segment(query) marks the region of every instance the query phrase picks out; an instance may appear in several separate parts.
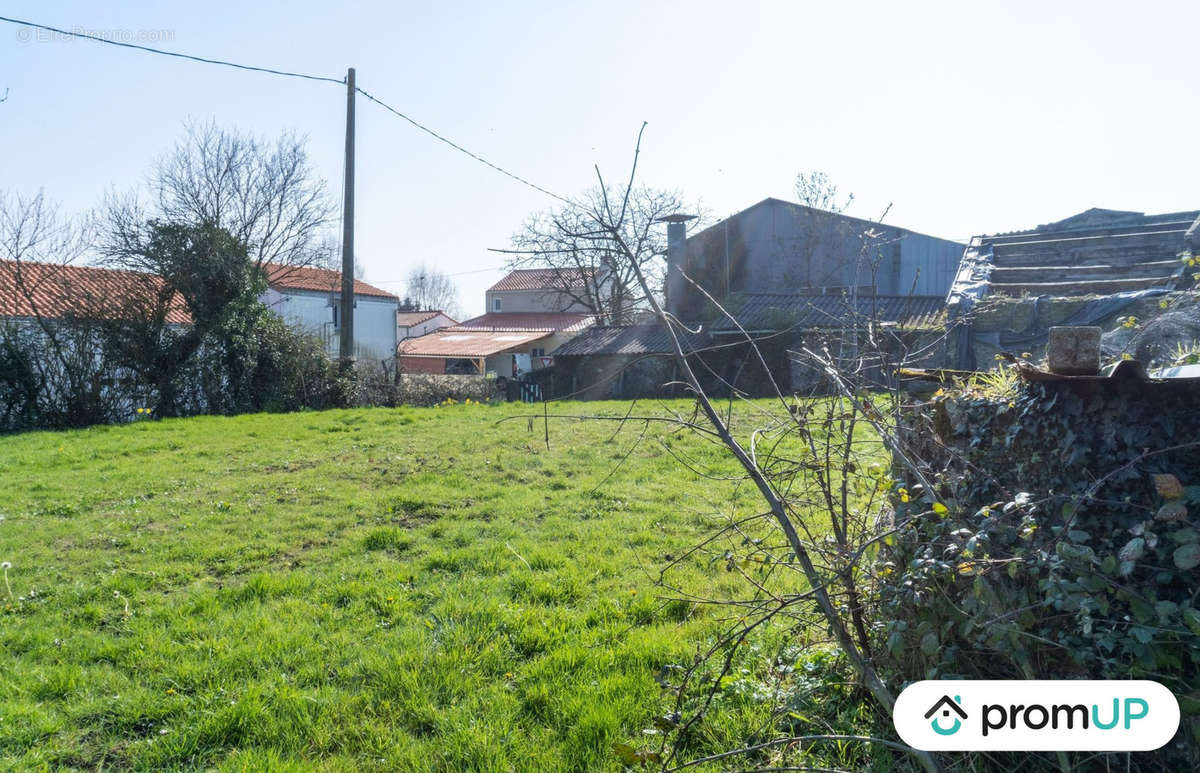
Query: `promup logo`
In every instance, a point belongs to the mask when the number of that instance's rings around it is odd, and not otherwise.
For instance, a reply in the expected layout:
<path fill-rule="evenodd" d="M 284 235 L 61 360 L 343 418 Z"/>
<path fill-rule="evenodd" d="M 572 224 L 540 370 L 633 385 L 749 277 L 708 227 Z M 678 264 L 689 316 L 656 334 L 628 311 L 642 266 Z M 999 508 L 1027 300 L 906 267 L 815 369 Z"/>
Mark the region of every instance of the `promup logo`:
<path fill-rule="evenodd" d="M 935 717 L 930 724 L 934 732 L 944 736 L 952 735 L 958 732 L 963 720 L 967 720 L 967 713 L 959 706 L 962 698 L 956 694 L 952 700 L 948 695 L 944 695 L 937 703 L 925 713 L 924 718 L 928 719 L 940 711 L 942 717 L 949 717 L 952 709 L 959 717 L 954 719 L 951 728 L 942 728 L 939 724 L 939 720 Z"/>
<path fill-rule="evenodd" d="M 912 684 L 898 696 L 892 719 L 901 738 L 915 748 L 933 751 L 999 750 L 1014 751 L 1149 751 L 1165 745 L 1177 731 L 1180 714 L 1176 699 L 1164 686 L 1152 681 L 1093 681 L 1083 680 L 1041 681 L 1023 680 L 1003 681 L 963 680 L 959 681 L 923 681 Z"/>

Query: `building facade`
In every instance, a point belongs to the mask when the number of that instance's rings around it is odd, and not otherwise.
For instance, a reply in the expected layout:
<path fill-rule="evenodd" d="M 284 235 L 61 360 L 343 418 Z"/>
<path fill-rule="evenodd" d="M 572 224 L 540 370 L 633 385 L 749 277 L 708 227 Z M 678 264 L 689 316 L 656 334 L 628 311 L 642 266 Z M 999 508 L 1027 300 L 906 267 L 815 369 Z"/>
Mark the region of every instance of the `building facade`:
<path fill-rule="evenodd" d="M 260 299 L 265 305 L 291 325 L 308 331 L 321 338 L 331 356 L 339 354 L 341 278 L 340 272 L 328 269 L 268 264 L 265 268 L 268 288 Z M 361 360 L 390 360 L 395 354 L 398 334 L 397 321 L 399 297 L 359 280 L 355 280 L 354 326 L 355 358 Z"/>

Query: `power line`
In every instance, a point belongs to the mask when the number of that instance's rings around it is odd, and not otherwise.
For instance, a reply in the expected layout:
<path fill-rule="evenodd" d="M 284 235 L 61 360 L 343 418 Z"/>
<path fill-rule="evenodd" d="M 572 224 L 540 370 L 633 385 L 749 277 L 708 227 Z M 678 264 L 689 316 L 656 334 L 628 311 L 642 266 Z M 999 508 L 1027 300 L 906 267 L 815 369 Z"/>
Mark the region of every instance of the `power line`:
<path fill-rule="evenodd" d="M 577 206 L 574 202 L 525 179 L 492 163 L 450 140 L 399 111 L 359 87 L 354 89 L 366 98 L 435 138 L 475 160 L 510 178 L 527 186 L 573 207 Z"/>
<path fill-rule="evenodd" d="M 486 268 L 443 274 L 448 277 L 452 277 L 482 273 L 505 270 L 507 266 L 500 266 L 496 267 Z M 376 280 L 372 279 L 369 283 L 376 284 L 406 284 L 410 281 L 406 279 Z"/>
<path fill-rule="evenodd" d="M 344 79 L 339 79 L 262 67 L 253 66 L 170 51 L 124 42 L 111 40 L 98 36 L 74 31 L 70 31 L 46 25 L 0 16 L 0 21 L 47 31 L 67 36 L 91 40 L 96 42 L 204 63 L 225 66 L 243 70 L 267 73 L 277 75 L 345 85 Z"/>
<path fill-rule="evenodd" d="M 344 85 L 346 80 L 263 67 L 253 66 L 107 39 L 103 37 L 8 17 L 0 16 L 0 21 L 120 47 L 208 64 L 212 64 L 250 71 Z M 391 106 L 364 90 L 356 87 L 356 92 L 429 135 L 480 163 L 518 182 L 572 207 L 578 206 L 572 201 L 507 170 L 470 151 Z"/>

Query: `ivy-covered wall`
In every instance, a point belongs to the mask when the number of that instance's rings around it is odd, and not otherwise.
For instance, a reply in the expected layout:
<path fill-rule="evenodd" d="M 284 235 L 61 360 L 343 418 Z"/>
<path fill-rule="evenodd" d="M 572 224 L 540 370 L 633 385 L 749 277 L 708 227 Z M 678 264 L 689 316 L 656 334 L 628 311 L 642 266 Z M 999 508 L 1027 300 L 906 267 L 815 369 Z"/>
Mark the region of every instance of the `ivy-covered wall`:
<path fill-rule="evenodd" d="M 1200 770 L 1200 382 L 1151 383 L 1141 380 L 1131 362 L 1109 379 L 1063 379 L 1040 383 L 1020 383 L 1008 390 L 976 386 L 943 390 L 909 414 L 908 432 L 923 443 L 920 455 L 936 464 L 938 492 L 926 492 L 910 478 L 896 484 L 898 514 L 916 516 L 886 540 L 879 556 L 881 640 L 885 668 L 897 683 L 926 678 L 1153 679 L 1166 685 L 1178 697 L 1184 718 L 1177 739 L 1158 753 L 1133 756 L 1133 770 Z"/>

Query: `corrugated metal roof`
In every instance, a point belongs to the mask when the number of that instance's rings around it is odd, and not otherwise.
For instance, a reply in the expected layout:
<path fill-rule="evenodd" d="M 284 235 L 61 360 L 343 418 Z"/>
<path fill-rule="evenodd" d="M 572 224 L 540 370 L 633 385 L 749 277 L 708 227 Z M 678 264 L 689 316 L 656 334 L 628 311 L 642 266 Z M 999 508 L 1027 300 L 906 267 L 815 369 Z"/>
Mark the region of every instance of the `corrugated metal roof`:
<path fill-rule="evenodd" d="M 95 267 L 28 262 L 0 261 L 0 317 L 39 317 L 55 319 L 74 315 L 116 319 L 122 312 L 122 304 L 137 298 L 153 299 L 160 293 L 163 285 L 161 277 L 146 273 Z M 191 317 L 182 298 L 176 294 L 172 300 L 165 321 L 171 324 L 190 324 Z"/>
<path fill-rule="evenodd" d="M 545 332 L 483 331 L 472 332 L 445 328 L 427 335 L 404 340 L 398 345 L 398 355 L 416 357 L 484 357 L 548 337 L 549 333 Z"/>
<path fill-rule="evenodd" d="M 339 293 L 341 288 L 341 272 L 323 268 L 287 266 L 278 264 L 264 264 L 263 269 L 270 287 L 277 290 L 294 290 Z M 360 280 L 354 279 L 354 291 L 356 295 L 380 297 L 398 300 L 397 296 Z"/>
<path fill-rule="evenodd" d="M 673 352 L 670 336 L 659 323 L 631 326 L 603 326 L 590 328 L 550 353 L 554 356 L 634 355 L 669 354 Z M 707 345 L 709 341 L 706 333 L 693 334 L 685 331 L 677 331 L 685 352 L 696 351 Z"/>
<path fill-rule="evenodd" d="M 894 323 L 908 329 L 931 329 L 943 327 L 945 320 L 945 302 L 941 296 L 882 296 L 860 295 L 851 298 L 842 294 L 818 295 L 791 293 L 745 293 L 732 298 L 727 307 L 745 330 L 753 332 L 788 329 L 843 329 L 856 318 L 862 323 L 870 319 Z M 724 316 L 713 325 L 712 330 L 719 333 L 737 332 L 737 326 Z"/>
<path fill-rule="evenodd" d="M 593 315 L 570 313 L 514 312 L 491 312 L 458 324 L 453 329 L 489 330 L 498 331 L 557 331 L 570 332 L 583 329 L 593 324 L 594 319 Z"/>
<path fill-rule="evenodd" d="M 1011 296 L 1032 295 L 1070 296 L 1154 289 L 1175 289 L 1185 272 L 1177 256 L 1188 246 L 1187 234 L 1200 215 L 1198 211 L 1146 215 L 1142 213 L 1093 208 L 1068 218 L 1027 230 L 975 237 L 967 255 L 986 255 L 991 268 L 986 291 L 990 294 Z M 963 294 L 959 279 L 951 293 Z"/>
<path fill-rule="evenodd" d="M 557 290 L 581 288 L 585 286 L 585 280 L 591 276 L 591 269 L 564 268 L 560 269 L 519 269 L 511 271 L 507 276 L 489 288 L 489 291 Z"/>

